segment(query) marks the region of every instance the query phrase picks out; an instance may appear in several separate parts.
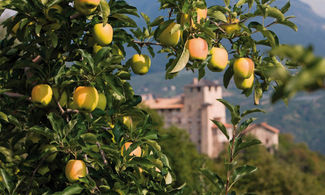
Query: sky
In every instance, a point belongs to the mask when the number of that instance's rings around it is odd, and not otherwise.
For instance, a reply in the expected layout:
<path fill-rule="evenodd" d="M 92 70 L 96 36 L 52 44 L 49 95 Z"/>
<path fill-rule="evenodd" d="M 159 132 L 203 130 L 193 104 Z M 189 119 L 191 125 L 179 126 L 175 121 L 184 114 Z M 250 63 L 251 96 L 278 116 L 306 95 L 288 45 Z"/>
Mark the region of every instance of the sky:
<path fill-rule="evenodd" d="M 325 18 L 325 0 L 301 0 L 301 1 L 306 3 L 309 4 L 316 13 L 324 18 Z"/>

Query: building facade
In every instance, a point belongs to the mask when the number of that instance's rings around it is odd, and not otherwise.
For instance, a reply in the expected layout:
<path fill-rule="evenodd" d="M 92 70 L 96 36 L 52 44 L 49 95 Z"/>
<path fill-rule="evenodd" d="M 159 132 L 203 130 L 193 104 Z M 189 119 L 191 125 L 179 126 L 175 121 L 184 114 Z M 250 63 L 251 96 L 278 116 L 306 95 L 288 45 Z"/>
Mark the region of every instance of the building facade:
<path fill-rule="evenodd" d="M 165 125 L 167 127 L 174 125 L 187 130 L 191 139 L 196 146 L 199 152 L 206 154 L 213 158 L 217 157 L 224 147 L 224 145 L 227 141 L 226 137 L 218 129 L 211 120 L 216 120 L 222 122 L 227 129 L 230 136 L 232 131 L 232 126 L 226 123 L 226 107 L 216 99 L 222 99 L 222 87 L 214 82 L 203 80 L 198 81 L 195 77 L 192 83 L 184 87 L 184 94 L 171 98 L 155 98 L 151 95 L 143 95 L 143 103 L 152 109 L 156 110 L 160 115 L 164 117 Z M 254 135 L 267 147 L 276 147 L 278 143 L 278 136 L 279 130 L 265 123 L 261 123 L 264 125 L 252 125 L 245 131 Z"/>

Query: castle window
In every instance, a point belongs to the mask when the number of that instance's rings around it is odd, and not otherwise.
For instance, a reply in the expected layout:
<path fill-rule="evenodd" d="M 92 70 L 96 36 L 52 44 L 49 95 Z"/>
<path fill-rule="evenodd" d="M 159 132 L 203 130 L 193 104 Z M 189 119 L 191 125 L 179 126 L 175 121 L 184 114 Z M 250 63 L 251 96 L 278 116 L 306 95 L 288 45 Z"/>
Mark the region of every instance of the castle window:
<path fill-rule="evenodd" d="M 191 92 L 193 92 L 193 88 L 191 86 L 190 91 Z"/>
<path fill-rule="evenodd" d="M 197 87 L 197 91 L 200 92 L 201 88 L 199 87 Z"/>
<path fill-rule="evenodd" d="M 269 143 L 269 139 L 267 138 L 266 137 L 265 143 L 268 144 Z"/>
<path fill-rule="evenodd" d="M 208 90 L 211 91 L 211 86 L 209 86 Z"/>

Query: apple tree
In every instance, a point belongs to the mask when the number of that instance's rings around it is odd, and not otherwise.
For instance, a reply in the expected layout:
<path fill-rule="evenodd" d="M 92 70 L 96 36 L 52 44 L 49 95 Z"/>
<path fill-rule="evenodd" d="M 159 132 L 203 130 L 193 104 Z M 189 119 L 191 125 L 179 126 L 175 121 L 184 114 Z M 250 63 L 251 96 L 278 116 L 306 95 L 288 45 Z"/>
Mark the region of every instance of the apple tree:
<path fill-rule="evenodd" d="M 210 6 L 203 0 L 159 0 L 161 9 L 169 10 L 168 16 L 160 16 L 151 20 L 144 12 L 140 15 L 145 21 L 146 27 L 138 27 L 132 17 L 140 17 L 137 9 L 123 0 L 5 0 L 0 3 L 0 14 L 5 8 L 17 11 L 16 15 L 6 20 L 2 25 L 7 29 L 6 36 L 0 43 L 0 157 L 1 177 L 0 190 L 4 193 L 17 194 L 93 194 L 101 193 L 116 194 L 134 194 L 181 193 L 182 187 L 173 185 L 174 176 L 166 155 L 162 153 L 157 142 L 158 137 L 150 116 L 137 106 L 141 101 L 141 96 L 135 94 L 129 81 L 133 74 L 143 75 L 150 71 L 151 59 L 142 52 L 147 49 L 153 58 L 156 51 L 167 54 L 166 67 L 166 79 L 171 79 L 184 69 L 198 73 L 198 79 L 203 78 L 206 71 L 220 72 L 224 70 L 223 77 L 223 84 L 227 89 L 232 77 L 238 89 L 247 96 L 253 95 L 254 103 L 258 104 L 263 94 L 271 88 L 277 93 L 281 93 L 283 81 L 278 77 L 277 70 L 287 73 L 287 64 L 283 65 L 280 53 L 276 49 L 280 45 L 278 36 L 270 29 L 274 25 L 284 25 L 297 31 L 296 25 L 289 20 L 293 17 L 286 15 L 291 3 L 285 3 L 279 8 L 274 5 L 275 0 L 241 0 L 235 1 L 225 0 Z M 201 191 L 203 193 L 236 194 L 230 189 L 240 178 L 256 170 L 256 167 L 236 164 L 236 157 L 240 151 L 260 142 L 256 140 L 246 141 L 242 131 L 255 120 L 247 117 L 249 113 L 262 111 L 257 109 L 241 112 L 239 106 L 234 106 L 223 100 L 219 100 L 231 111 L 233 130 L 230 138 L 222 123 L 213 121 L 229 140 L 229 157 L 226 161 L 227 173 L 225 178 L 220 178 L 217 174 L 205 169 L 200 170 L 207 180 L 212 181 L 214 187 L 211 192 Z M 132 48 L 138 53 L 125 61 L 127 48 Z M 273 53 L 267 52 L 274 47 Z"/>
<path fill-rule="evenodd" d="M 135 106 L 141 102 L 141 97 L 135 94 L 128 81 L 131 75 L 130 66 L 122 64 L 125 54 L 125 46 L 134 45 L 134 39 L 129 30 L 137 27 L 136 22 L 129 16 L 138 16 L 137 9 L 123 1 L 111 1 L 107 2 L 103 0 L 73 1 L 52 0 L 48 1 L 30 0 L 13 0 L 1 2 L 1 12 L 6 8 L 16 11 L 16 15 L 6 20 L 3 24 L 7 30 L 6 37 L 0 41 L 1 54 L 0 61 L 0 114 L 1 122 L 0 155 L 1 177 L 0 190 L 2 194 L 96 194 L 100 193 L 117 194 L 142 194 L 171 193 L 178 190 L 172 187 L 173 174 L 166 155 L 162 153 L 157 142 L 157 131 L 152 127 L 150 115 Z"/>

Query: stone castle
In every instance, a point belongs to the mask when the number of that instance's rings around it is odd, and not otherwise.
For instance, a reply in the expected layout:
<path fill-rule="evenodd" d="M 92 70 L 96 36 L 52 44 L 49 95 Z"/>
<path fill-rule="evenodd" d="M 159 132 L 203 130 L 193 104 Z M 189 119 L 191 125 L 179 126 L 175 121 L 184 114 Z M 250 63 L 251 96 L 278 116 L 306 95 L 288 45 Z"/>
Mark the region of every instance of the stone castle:
<path fill-rule="evenodd" d="M 226 107 L 216 99 L 222 99 L 222 87 L 216 83 L 206 80 L 201 80 L 199 81 L 195 78 L 192 83 L 184 87 L 184 94 L 171 98 L 155 98 L 150 94 L 142 96 L 144 104 L 157 111 L 160 115 L 164 117 L 165 125 L 167 127 L 173 125 L 187 130 L 191 139 L 196 146 L 199 152 L 206 154 L 210 157 L 216 158 L 223 149 L 227 139 L 218 128 L 211 120 L 216 120 L 222 122 L 227 129 L 229 135 L 231 136 L 232 129 L 232 125 L 226 123 Z M 263 143 L 266 146 L 268 150 L 272 151 L 277 147 L 279 130 L 265 123 L 255 124 L 249 126 L 245 131 L 245 133 L 249 133 L 253 135 Z"/>

